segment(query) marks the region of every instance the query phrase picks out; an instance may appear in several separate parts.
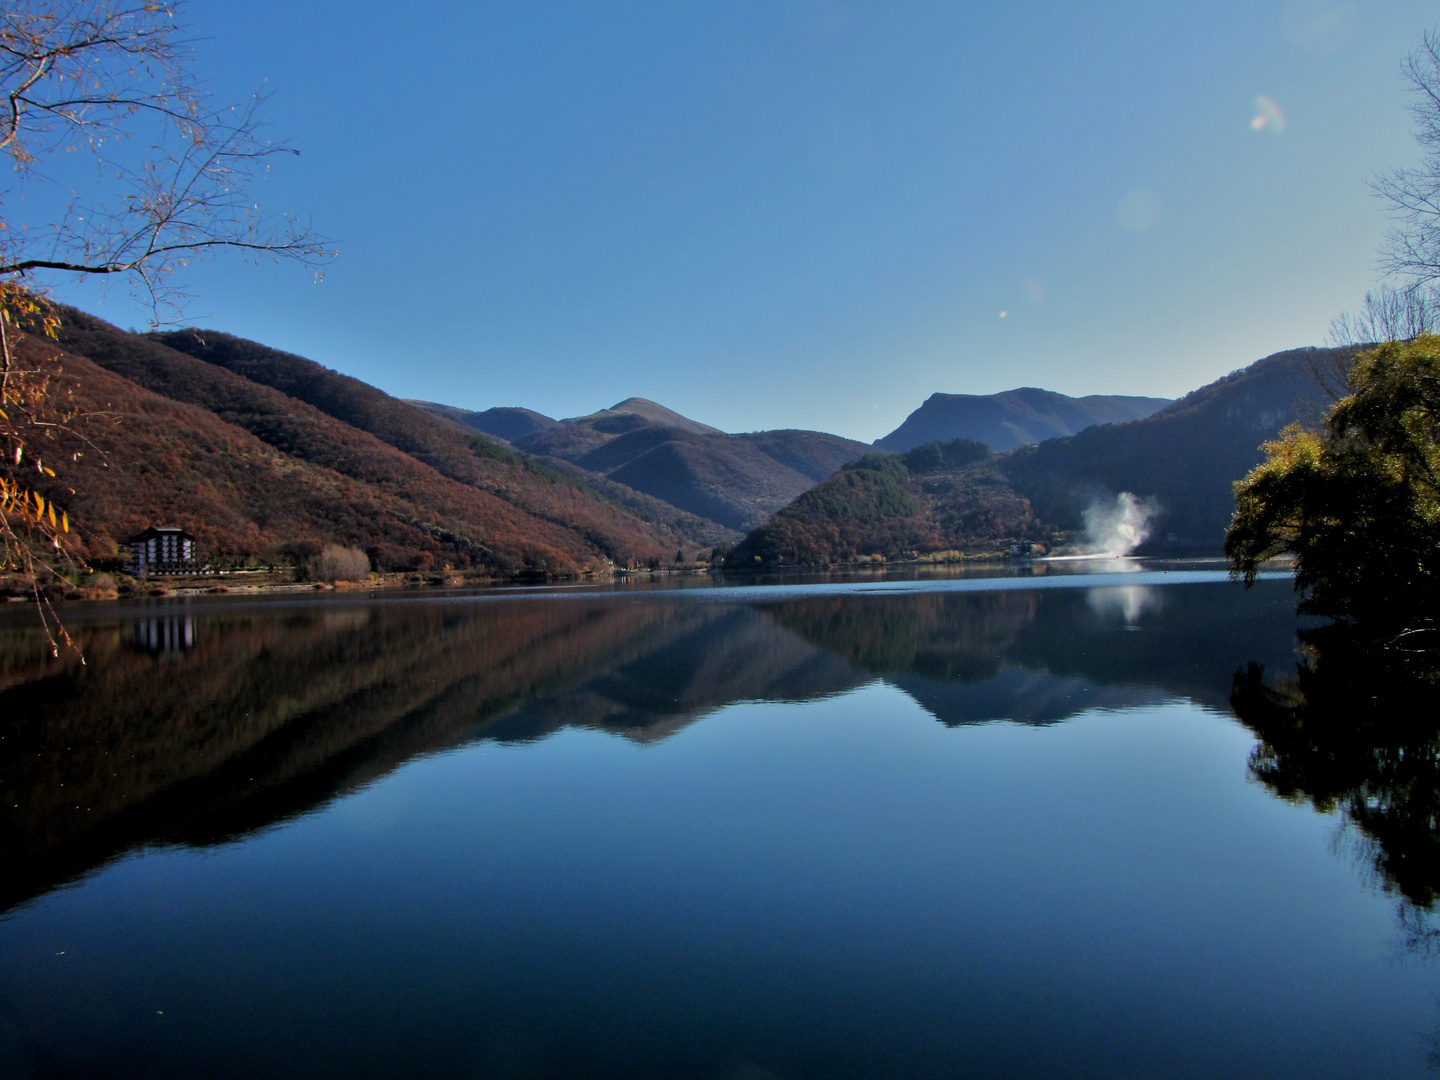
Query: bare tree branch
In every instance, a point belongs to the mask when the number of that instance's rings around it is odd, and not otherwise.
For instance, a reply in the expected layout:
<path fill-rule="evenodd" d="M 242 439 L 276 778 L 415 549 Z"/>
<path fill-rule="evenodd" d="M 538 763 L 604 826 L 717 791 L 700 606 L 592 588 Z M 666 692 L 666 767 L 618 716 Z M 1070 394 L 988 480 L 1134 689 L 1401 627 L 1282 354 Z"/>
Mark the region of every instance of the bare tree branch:
<path fill-rule="evenodd" d="M 136 292 L 148 300 L 156 321 L 179 297 L 174 275 L 191 260 L 227 249 L 319 266 L 333 255 L 325 241 L 287 216 L 263 214 L 251 191 L 276 155 L 296 153 L 291 147 L 263 139 L 259 96 L 237 106 L 218 106 L 189 71 L 190 53 L 170 6 L 108 0 L 21 0 L 9 3 L 0 20 L 0 148 L 11 160 L 15 182 L 0 191 L 0 277 L 24 277 L 32 289 L 43 284 L 45 274 L 129 276 Z M 40 214 L 38 222 L 17 217 L 12 195 L 24 193 L 23 212 Z"/>
<path fill-rule="evenodd" d="M 192 54 L 177 22 L 175 6 L 144 0 L 8 0 L 0 14 L 0 158 L 11 164 L 11 180 L 0 184 L 0 570 L 28 581 L 53 649 L 69 643 L 47 602 L 41 579 L 83 571 L 85 553 L 66 512 L 53 501 L 65 495 L 50 460 L 65 440 L 89 446 L 58 374 L 55 351 L 36 347 L 59 326 L 44 287 L 63 275 L 123 278 L 147 302 L 155 321 L 179 304 L 178 274 L 193 260 L 228 250 L 253 258 L 287 259 L 317 268 L 333 255 L 325 241 L 289 216 L 263 213 L 251 189 L 265 176 L 274 156 L 295 154 L 293 148 L 263 138 L 259 95 L 237 106 L 219 104 L 200 86 L 191 68 Z"/>
<path fill-rule="evenodd" d="M 1372 189 L 1387 205 L 1396 225 L 1388 234 L 1378 262 L 1384 273 L 1398 276 L 1411 285 L 1440 281 L 1440 34 L 1432 30 L 1423 36 L 1421 45 L 1401 67 L 1411 94 L 1410 112 L 1415 123 L 1414 137 L 1423 151 L 1420 164 L 1377 175 L 1371 182 Z"/>

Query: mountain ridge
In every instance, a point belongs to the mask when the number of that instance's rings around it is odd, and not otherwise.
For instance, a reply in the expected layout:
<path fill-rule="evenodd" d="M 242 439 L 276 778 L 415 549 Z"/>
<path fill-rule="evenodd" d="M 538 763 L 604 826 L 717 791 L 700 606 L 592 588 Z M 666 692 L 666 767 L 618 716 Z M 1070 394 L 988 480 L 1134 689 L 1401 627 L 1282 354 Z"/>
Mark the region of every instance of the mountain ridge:
<path fill-rule="evenodd" d="M 716 435 L 728 434 L 719 429 L 694 420 L 649 399 L 638 397 L 630 397 L 610 407 L 591 414 L 566 419 L 560 422 L 571 424 L 593 423 L 617 416 L 638 416 L 652 424 L 679 429 L 693 434 Z"/>
<path fill-rule="evenodd" d="M 897 428 L 873 444 L 894 453 L 903 453 L 929 442 L 965 438 L 985 443 L 999 452 L 1075 433 L 1093 425 L 1141 419 L 1171 404 L 1169 399 L 1113 395 L 1093 395 L 1077 398 L 1035 387 L 1022 387 L 990 395 L 934 393 Z"/>
<path fill-rule="evenodd" d="M 195 531 L 207 553 L 253 559 L 285 551 L 302 560 L 328 542 L 362 547 L 379 570 L 412 570 L 445 564 L 497 573 L 567 574 L 621 565 L 685 562 L 685 553 L 744 541 L 753 560 L 757 534 L 790 538 L 761 552 L 760 561 L 842 561 L 861 556 L 1053 541 L 1079 532 L 1087 505 L 1125 490 L 1160 507 L 1150 549 L 1216 549 L 1231 511 L 1230 484 L 1260 459 L 1259 444 L 1292 419 L 1317 417 L 1326 403 L 1315 373 L 1355 350 L 1290 350 L 1264 358 L 1137 420 L 1090 425 L 1077 433 L 997 453 L 976 439 L 920 444 L 900 458 L 828 433 L 787 429 L 729 435 L 640 397 L 566 421 L 510 408 L 529 429 L 509 443 L 475 429 L 466 410 L 401 399 L 302 357 L 220 332 L 188 330 L 136 335 L 67 308 L 61 326 L 62 365 L 87 413 L 118 416 L 118 427 L 104 436 L 110 456 L 66 466 L 73 499 L 58 484 L 45 488 L 92 530 L 92 555 L 113 555 L 130 534 L 161 519 Z M 1150 408 L 1157 400 L 1117 396 L 1070 399 L 1033 387 L 990 397 L 1031 403 L 1037 416 L 1058 400 L 1123 411 Z M 935 394 L 924 407 L 980 397 Z"/>

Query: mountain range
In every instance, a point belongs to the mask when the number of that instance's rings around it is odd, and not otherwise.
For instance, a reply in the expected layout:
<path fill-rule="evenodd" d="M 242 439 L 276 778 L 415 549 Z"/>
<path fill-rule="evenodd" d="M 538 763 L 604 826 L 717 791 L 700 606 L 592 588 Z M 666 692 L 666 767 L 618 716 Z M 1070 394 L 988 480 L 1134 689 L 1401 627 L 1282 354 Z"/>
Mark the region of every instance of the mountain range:
<path fill-rule="evenodd" d="M 362 547 L 379 571 L 467 570 L 500 575 L 561 575 L 689 560 L 744 541 L 742 565 L 843 562 L 862 555 L 974 549 L 1023 541 L 1059 542 L 1083 528 L 1085 508 L 1125 490 L 1158 506 L 1150 547 L 1215 551 L 1230 515 L 1230 484 L 1260 459 L 1259 444 L 1295 418 L 1315 418 L 1327 402 L 1314 371 L 1349 357 L 1332 349 L 1279 353 L 1138 419 L 1089 424 L 1074 434 L 1004 448 L 1054 428 L 1146 412 L 1163 403 L 1149 398 L 1070 398 L 1028 388 L 990 396 L 934 395 L 876 447 L 822 432 L 791 430 L 728 434 L 640 397 L 563 421 L 521 407 L 472 411 L 434 403 L 405 401 L 304 358 L 216 331 L 131 334 L 71 308 L 62 310 L 56 375 L 86 425 L 77 438 L 46 449 L 61 475 L 41 485 L 79 524 L 92 560 L 117 559 L 127 538 L 150 524 L 178 524 L 195 534 L 208 559 L 307 562 L 327 543 Z M 27 338 L 21 348 L 38 364 L 55 344 Z M 882 452 L 930 433 L 938 436 L 899 455 Z"/>
<path fill-rule="evenodd" d="M 893 453 L 903 453 L 929 442 L 963 438 L 985 443 L 994 450 L 1001 451 L 1069 435 L 1095 425 L 1139 420 L 1169 406 L 1170 399 L 1120 396 L 1091 396 L 1076 398 L 1038 388 L 1026 387 L 991 395 L 933 394 L 895 430 L 874 444 Z"/>
<path fill-rule="evenodd" d="M 459 420 L 492 435 L 502 430 L 518 432 L 507 439 L 518 450 L 552 461 L 566 462 L 741 533 L 762 524 L 774 512 L 869 449 L 865 444 L 822 432 L 791 430 L 730 434 L 688 418 L 647 399 L 632 397 L 600 412 L 559 421 L 525 410 L 509 409 L 463 414 Z M 454 418 L 459 409 L 424 402 L 416 403 L 438 415 Z"/>

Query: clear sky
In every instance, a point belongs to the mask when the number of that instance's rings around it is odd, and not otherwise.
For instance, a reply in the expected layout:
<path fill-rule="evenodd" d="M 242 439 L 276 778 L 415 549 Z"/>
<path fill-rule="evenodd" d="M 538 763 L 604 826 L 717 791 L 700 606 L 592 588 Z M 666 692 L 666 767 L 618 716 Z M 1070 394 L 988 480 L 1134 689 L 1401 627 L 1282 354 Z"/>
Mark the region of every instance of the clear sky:
<path fill-rule="evenodd" d="M 1374 253 L 1387 222 L 1364 182 L 1374 171 L 1415 160 L 1399 65 L 1440 10 L 1418 2 L 858 3 L 774 0 L 758 3 L 396 3 L 192 0 L 183 16 L 200 37 L 196 65 L 217 95 L 235 99 L 264 87 L 271 132 L 303 150 L 261 188 L 267 204 L 301 212 L 342 251 L 319 285 L 302 268 L 217 260 L 194 271 L 186 318 L 305 355 L 392 392 L 476 409 L 519 404 L 559 417 L 586 413 L 638 394 L 729 431 L 806 426 L 871 441 L 894 428 L 933 391 L 987 393 L 1029 384 L 1064 392 L 1176 396 L 1276 350 L 1322 342 L 1331 316 L 1355 305 L 1375 279 Z M 122 325 L 143 325 L 144 315 L 121 294 L 85 289 L 63 295 Z"/>

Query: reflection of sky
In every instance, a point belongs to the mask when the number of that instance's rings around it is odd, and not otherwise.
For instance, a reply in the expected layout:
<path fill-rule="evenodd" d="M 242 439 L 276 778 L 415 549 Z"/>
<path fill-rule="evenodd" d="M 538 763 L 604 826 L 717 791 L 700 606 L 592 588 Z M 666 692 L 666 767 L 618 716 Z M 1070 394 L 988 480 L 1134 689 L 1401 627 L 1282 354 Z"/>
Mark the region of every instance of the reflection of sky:
<path fill-rule="evenodd" d="M 1420 1075 L 1424 1049 L 1400 1036 L 1433 1018 L 1440 968 L 1395 964 L 1393 907 L 1332 850 L 1333 822 L 1245 780 L 1252 735 L 1224 717 L 1237 666 L 1293 667 L 1294 593 L 1280 580 L 1249 590 L 1205 576 L 1055 574 L 1030 581 L 927 582 L 924 592 L 775 589 L 773 602 L 714 603 L 719 590 L 623 595 L 579 594 L 185 605 L 196 645 L 163 666 L 130 649 L 104 650 L 20 734 L 54 731 L 56 743 L 0 742 L 0 775 L 17 804 L 37 801 L 43 778 L 68 781 L 54 816 L 28 820 L 12 805 L 0 823 L 41 846 L 62 812 L 82 830 L 62 865 L 73 888 L 38 887 L 0 919 L 0 1075 L 25 1075 L 26 1060 L 75 1075 L 269 1075 L 276 1060 L 303 1075 L 580 1075 L 597 1059 L 626 1076 L 1053 1075 L 1057 1059 L 1078 1075 L 1163 1075 L 1179 1059 L 1204 1076 Z M 145 714 L 85 744 L 76 717 L 105 718 L 118 687 Z M 77 616 L 98 643 L 135 621 L 98 607 Z M 239 714 L 275 709 L 274 726 L 250 731 Z M 121 770 L 135 783 L 131 799 L 109 797 Z"/>
<path fill-rule="evenodd" d="M 1392 901 L 1365 889 L 1331 849 L 1332 820 L 1270 796 L 1245 778 L 1249 733 L 1187 704 L 1081 717 L 1058 727 L 942 728 L 898 691 L 878 683 L 840 697 L 800 704 L 739 703 L 655 746 L 577 730 L 528 746 L 481 745 L 416 762 L 321 812 L 206 853 L 164 849 L 135 856 L 0 921 L 0 986 L 12 1034 L 8 1051 L 94 1074 L 111 1071 L 267 1074 L 277 1061 L 295 1075 L 591 1075 L 603 1060 L 612 1076 L 1040 1076 L 1169 1074 L 1177 1061 L 1197 1075 L 1238 1077 L 1421 1076 L 1440 978 L 1434 965 L 1395 962 Z"/>

